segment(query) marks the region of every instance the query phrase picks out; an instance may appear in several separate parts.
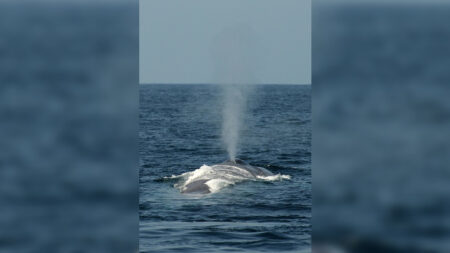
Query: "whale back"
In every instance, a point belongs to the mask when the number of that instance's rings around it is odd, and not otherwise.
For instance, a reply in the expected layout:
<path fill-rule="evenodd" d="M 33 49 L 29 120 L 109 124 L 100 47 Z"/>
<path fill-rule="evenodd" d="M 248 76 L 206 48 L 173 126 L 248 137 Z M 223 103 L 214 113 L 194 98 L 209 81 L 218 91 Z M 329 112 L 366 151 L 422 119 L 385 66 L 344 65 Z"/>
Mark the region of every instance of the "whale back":
<path fill-rule="evenodd" d="M 221 163 L 221 165 L 229 165 L 234 166 L 243 165 L 241 166 L 250 165 L 244 161 L 240 159 L 237 159 L 233 160 L 227 160 Z"/>
<path fill-rule="evenodd" d="M 260 167 L 254 166 L 251 165 L 242 160 L 238 159 L 233 160 L 235 161 L 229 160 L 225 161 L 219 165 L 225 165 L 237 167 L 245 170 L 252 174 L 254 177 L 261 176 L 270 176 L 274 174 L 272 173 L 266 169 Z"/>
<path fill-rule="evenodd" d="M 195 171 L 187 173 L 187 177 L 185 182 L 180 184 L 180 191 L 184 193 L 209 194 L 207 193 L 215 192 L 217 187 L 223 187 L 223 185 L 227 185 L 246 180 L 258 179 L 260 177 L 265 177 L 274 175 L 269 171 L 261 167 L 253 166 L 240 159 L 235 159 L 234 161 L 228 160 L 216 165 L 209 166 L 205 165 Z"/>

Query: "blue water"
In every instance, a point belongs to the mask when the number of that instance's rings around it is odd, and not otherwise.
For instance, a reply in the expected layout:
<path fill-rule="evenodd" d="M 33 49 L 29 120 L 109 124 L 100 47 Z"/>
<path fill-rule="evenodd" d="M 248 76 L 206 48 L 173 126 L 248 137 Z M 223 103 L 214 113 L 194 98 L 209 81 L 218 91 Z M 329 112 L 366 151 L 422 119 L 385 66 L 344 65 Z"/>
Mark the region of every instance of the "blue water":
<path fill-rule="evenodd" d="M 140 252 L 223 252 L 227 251 L 242 252 L 295 252 L 310 251 L 311 217 L 311 93 L 310 86 L 279 85 L 257 86 L 249 95 L 248 107 L 240 140 L 238 157 L 252 164 L 266 168 L 276 174 L 290 175 L 292 179 L 272 182 L 252 181 L 242 182 L 225 188 L 216 193 L 202 196 L 183 195 L 173 186 L 177 181 L 163 178 L 197 169 L 204 164 L 210 165 L 222 162 L 227 159 L 226 151 L 220 140 L 221 126 L 221 90 L 219 86 L 211 85 L 141 85 L 140 90 L 140 125 L 139 137 L 140 171 L 139 189 L 140 193 L 139 209 L 140 219 Z"/>

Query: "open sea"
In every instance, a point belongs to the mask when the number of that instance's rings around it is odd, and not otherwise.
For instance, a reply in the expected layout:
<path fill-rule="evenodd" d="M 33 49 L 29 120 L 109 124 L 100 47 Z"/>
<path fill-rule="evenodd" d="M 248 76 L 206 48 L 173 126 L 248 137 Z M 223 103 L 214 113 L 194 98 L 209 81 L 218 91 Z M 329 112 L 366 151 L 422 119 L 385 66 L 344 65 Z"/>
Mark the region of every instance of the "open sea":
<path fill-rule="evenodd" d="M 139 189 L 140 195 L 139 207 L 140 221 L 140 252 L 310 252 L 311 226 L 311 87 L 302 85 L 264 85 L 255 87 L 250 94 L 240 139 L 238 157 L 253 165 L 265 168 L 276 174 L 289 175 L 291 180 L 260 181 L 250 180 L 226 187 L 216 193 L 201 196 L 182 194 L 174 186 L 178 179 L 166 178 L 172 176 L 195 170 L 205 164 L 210 165 L 222 162 L 228 158 L 226 151 L 221 141 L 222 93 L 221 87 L 216 85 L 140 85 L 140 125 L 139 137 L 140 171 Z"/>

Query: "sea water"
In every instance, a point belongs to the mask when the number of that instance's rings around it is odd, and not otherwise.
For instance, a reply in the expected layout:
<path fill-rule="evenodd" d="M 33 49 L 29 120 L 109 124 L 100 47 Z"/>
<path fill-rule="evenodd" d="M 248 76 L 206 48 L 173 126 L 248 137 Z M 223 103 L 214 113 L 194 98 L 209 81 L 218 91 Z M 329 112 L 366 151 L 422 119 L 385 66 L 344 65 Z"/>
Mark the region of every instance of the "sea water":
<path fill-rule="evenodd" d="M 221 87 L 217 85 L 140 85 L 140 130 L 139 134 L 140 170 L 139 188 L 140 192 L 140 252 L 171 252 L 181 250 L 188 252 L 220 252 L 233 250 L 240 252 L 283 252 L 309 250 L 311 229 L 311 86 L 279 85 L 258 86 L 250 97 L 246 115 L 242 118 L 244 126 L 241 133 L 238 157 L 255 166 L 263 167 L 275 175 L 253 179 L 243 172 L 234 177 L 228 174 L 220 180 L 209 181 L 213 194 L 199 195 L 181 194 L 177 185 L 191 179 L 210 176 L 211 167 L 228 159 L 227 152 L 221 141 Z"/>

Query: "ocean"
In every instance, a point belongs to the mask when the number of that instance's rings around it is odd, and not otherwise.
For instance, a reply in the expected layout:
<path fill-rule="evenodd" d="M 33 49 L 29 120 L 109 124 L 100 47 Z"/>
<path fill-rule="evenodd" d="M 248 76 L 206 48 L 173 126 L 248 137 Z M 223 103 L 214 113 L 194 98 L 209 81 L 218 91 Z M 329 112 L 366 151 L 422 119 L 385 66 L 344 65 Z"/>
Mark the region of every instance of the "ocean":
<path fill-rule="evenodd" d="M 304 85 L 260 85 L 255 87 L 249 95 L 248 105 L 243 121 L 244 127 L 241 132 L 237 157 L 253 165 L 265 168 L 276 174 L 289 175 L 290 179 L 268 181 L 262 180 L 249 180 L 230 185 L 215 193 L 202 195 L 182 194 L 174 185 L 179 179 L 170 177 L 193 171 L 204 165 L 218 164 L 228 159 L 227 153 L 221 141 L 222 93 L 221 87 L 216 85 L 140 85 L 139 141 L 140 169 L 139 189 L 140 252 L 306 252 L 310 251 L 311 227 L 311 87 Z"/>

